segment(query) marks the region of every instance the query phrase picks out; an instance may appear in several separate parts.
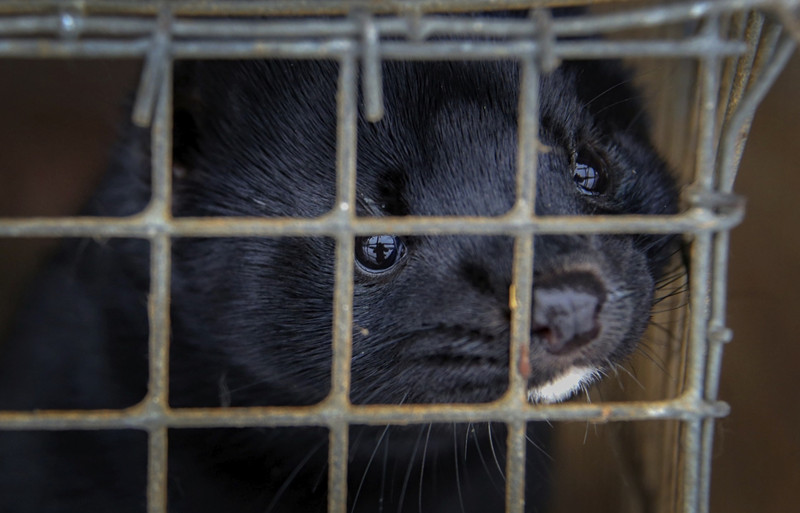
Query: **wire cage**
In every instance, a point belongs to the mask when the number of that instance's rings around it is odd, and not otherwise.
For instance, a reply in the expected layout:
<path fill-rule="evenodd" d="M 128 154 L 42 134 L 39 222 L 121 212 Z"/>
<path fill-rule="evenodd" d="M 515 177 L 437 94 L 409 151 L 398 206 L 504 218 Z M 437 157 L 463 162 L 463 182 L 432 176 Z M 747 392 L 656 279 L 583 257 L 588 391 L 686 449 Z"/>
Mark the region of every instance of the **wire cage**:
<path fill-rule="evenodd" d="M 147 502 L 150 513 L 166 511 L 168 430 L 181 428 L 322 426 L 328 429 L 328 512 L 346 512 L 349 428 L 353 424 L 382 425 L 495 421 L 507 424 L 506 511 L 523 512 L 527 422 L 567 421 L 582 433 L 588 424 L 624 424 L 632 429 L 617 441 L 638 458 L 631 463 L 637 495 L 615 511 L 708 511 L 714 419 L 728 414 L 728 406 L 716 399 L 722 349 L 731 336 L 724 320 L 729 231 L 743 219 L 743 201 L 732 192 L 738 164 L 754 110 L 793 52 L 798 34 L 793 0 L 748 0 L 627 3 L 549 0 L 291 1 L 36 1 L 0 2 L 0 56 L 4 58 L 60 59 L 101 58 L 145 60 L 131 115 L 135 124 L 152 129 L 152 198 L 146 210 L 131 217 L 0 218 L 0 237 L 125 237 L 146 239 L 150 242 L 149 351 L 149 393 L 140 404 L 120 411 L 0 411 L 1 430 L 99 430 L 133 428 L 148 434 Z M 656 145 L 686 182 L 681 213 L 668 216 L 535 216 L 536 145 L 519 145 L 517 204 L 506 216 L 486 218 L 432 217 L 375 218 L 355 216 L 356 114 L 361 107 L 371 121 L 383 115 L 381 64 L 384 60 L 515 60 L 522 68 L 519 141 L 536 141 L 538 79 L 566 59 L 626 59 L 649 96 Z M 331 390 L 325 401 L 309 407 L 170 408 L 168 399 L 169 363 L 171 243 L 174 237 L 322 236 L 336 240 Z M 515 237 L 512 332 L 509 392 L 502 398 L 489 404 L 417 405 L 355 405 L 349 402 L 352 322 L 354 236 L 376 234 L 503 234 Z M 311 219 L 249 218 L 174 218 L 171 207 L 172 61 L 180 59 L 275 59 L 332 59 L 339 64 L 337 107 L 337 201 L 328 215 Z M 690 242 L 688 286 L 683 313 L 668 310 L 663 321 L 674 335 L 655 347 L 663 367 L 639 377 L 647 392 L 607 392 L 589 402 L 529 405 L 517 360 L 529 331 L 534 233 L 680 233 Z M 497 16 L 479 19 L 461 14 L 485 9 L 532 9 L 528 18 Z M 546 8 L 587 4 L 593 7 L 553 17 Z M 358 102 L 358 86 L 363 90 L 363 107 Z"/>

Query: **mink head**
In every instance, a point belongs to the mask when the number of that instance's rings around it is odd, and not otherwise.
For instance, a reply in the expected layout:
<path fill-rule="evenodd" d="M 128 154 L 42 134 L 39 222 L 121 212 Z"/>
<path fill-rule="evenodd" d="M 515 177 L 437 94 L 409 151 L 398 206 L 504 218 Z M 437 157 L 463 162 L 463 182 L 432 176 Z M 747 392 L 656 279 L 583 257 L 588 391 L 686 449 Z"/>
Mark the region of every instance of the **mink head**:
<path fill-rule="evenodd" d="M 412 403 L 486 401 L 500 397 L 507 389 L 513 238 L 505 235 L 396 235 L 388 233 L 357 237 L 354 265 L 352 399 L 356 403 Z M 335 243 L 328 237 L 239 238 L 176 239 L 173 288 L 173 402 L 189 405 L 219 401 L 221 382 L 231 404 L 308 404 L 322 399 L 329 390 L 331 353 Z M 176 69 L 175 112 L 175 214 L 179 216 L 320 216 L 332 209 L 335 197 L 337 68 L 335 62 L 189 62 Z M 515 200 L 520 72 L 514 63 L 389 62 L 383 68 L 385 116 L 374 124 L 359 116 L 357 130 L 357 213 L 362 216 L 498 216 L 510 211 Z M 634 349 L 649 320 L 655 284 L 671 251 L 671 237 L 650 235 L 586 234 L 535 236 L 530 345 L 529 394 L 532 401 L 561 400 Z M 522 142 L 538 146 L 536 214 L 550 216 L 571 215 L 670 214 L 676 211 L 676 188 L 664 164 L 648 142 L 646 122 L 627 75 L 615 63 L 575 62 L 563 65 L 540 80 L 538 141 Z M 205 389 L 188 373 L 200 363 L 205 370 Z"/>

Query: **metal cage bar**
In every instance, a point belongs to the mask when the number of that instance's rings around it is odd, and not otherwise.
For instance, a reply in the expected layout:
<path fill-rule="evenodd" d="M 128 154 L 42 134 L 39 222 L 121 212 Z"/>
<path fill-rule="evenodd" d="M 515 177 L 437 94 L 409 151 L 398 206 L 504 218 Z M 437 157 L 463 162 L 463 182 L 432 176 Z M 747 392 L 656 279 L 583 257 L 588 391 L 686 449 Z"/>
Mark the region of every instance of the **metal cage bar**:
<path fill-rule="evenodd" d="M 170 289 L 171 285 L 171 237 L 163 232 L 150 237 L 151 253 L 150 297 L 148 303 L 148 316 L 150 323 L 148 393 L 143 403 L 146 412 L 151 421 L 148 426 L 147 504 L 149 512 L 167 512 L 168 427 L 163 420 L 169 406 Z M 142 116 L 145 120 L 149 118 L 153 109 L 146 103 L 155 103 L 151 134 L 152 186 L 151 199 L 146 215 L 159 224 L 168 224 L 172 216 L 172 69 L 167 40 L 163 30 L 169 20 L 162 16 L 162 30 L 153 36 L 153 47 L 145 69 L 133 116 Z M 157 102 L 148 101 L 146 89 L 148 83 L 154 83 L 153 92 L 157 91 Z"/>
<path fill-rule="evenodd" d="M 509 360 L 509 388 L 506 399 L 509 408 L 523 408 L 526 402 L 525 384 L 527 380 L 523 367 L 527 363 L 530 338 L 531 310 L 529 306 L 532 300 L 534 246 L 532 231 L 516 236 L 514 246 L 512 276 L 513 287 L 509 293 L 511 314 L 511 334 Z M 537 158 L 538 152 L 538 111 L 539 79 L 538 67 L 533 54 L 520 60 L 521 67 L 517 154 L 517 198 L 513 211 L 522 218 L 529 218 L 535 215 Z M 525 500 L 526 421 L 520 419 L 508 423 L 506 475 L 506 512 L 511 513 L 523 513 Z M 546 57 L 539 55 L 540 61 Z"/>
<path fill-rule="evenodd" d="M 355 52 L 351 52 L 340 60 L 337 106 L 337 201 L 338 216 L 342 224 L 342 230 L 336 239 L 333 335 L 333 366 L 331 376 L 331 391 L 327 401 L 332 411 L 330 425 L 328 512 L 342 513 L 346 512 L 347 488 L 348 432 L 349 426 L 346 416 L 342 418 L 336 411 L 346 413 L 349 406 L 350 384 L 350 363 L 352 355 L 352 318 L 354 238 L 347 225 L 355 218 L 356 185 L 357 67 Z"/>
<path fill-rule="evenodd" d="M 470 10 L 485 3 L 442 0 L 419 2 L 334 2 L 177 2 L 167 8 L 160 2 L 61 2 L 41 1 L 0 3 L 0 57 L 95 58 L 146 58 L 133 112 L 134 123 L 152 128 L 152 199 L 144 212 L 127 218 L 90 218 L 80 217 L 0 219 L 0 237 L 71 236 L 137 237 L 149 240 L 151 250 L 149 392 L 143 402 L 126 410 L 0 412 L 0 429 L 140 429 L 148 432 L 148 512 L 163 513 L 167 506 L 168 431 L 176 428 L 317 425 L 329 429 L 328 512 L 346 512 L 349 427 L 354 424 L 498 421 L 507 424 L 506 505 L 508 513 L 524 512 L 525 486 L 526 423 L 541 420 L 584 420 L 595 422 L 671 419 L 682 422 L 681 493 L 683 512 L 707 511 L 713 419 L 728 414 L 728 405 L 716 400 L 722 345 L 729 337 L 724 316 L 728 231 L 742 219 L 742 204 L 730 195 L 742 144 L 757 104 L 788 59 L 796 43 L 782 35 L 776 53 L 764 56 L 755 47 L 763 20 L 760 15 L 748 22 L 745 41 L 721 35 L 717 19 L 755 8 L 791 9 L 798 0 L 744 0 L 690 2 L 600 15 L 581 15 L 559 19 L 537 16 L 521 20 L 481 20 L 425 15 L 425 11 Z M 305 407 L 199 408 L 171 409 L 168 401 L 171 246 L 172 237 L 291 236 L 331 236 L 336 242 L 331 392 L 321 404 Z M 511 302 L 512 328 L 508 394 L 491 404 L 364 406 L 350 404 L 354 236 L 388 232 L 399 234 L 501 234 L 515 237 Z M 691 313 L 686 386 L 674 399 L 588 404 L 529 405 L 525 396 L 524 356 L 529 340 L 535 233 L 681 233 L 693 236 L 690 303 Z M 172 60 L 191 58 L 282 58 L 335 60 L 339 66 L 337 101 L 337 200 L 331 212 L 317 219 L 171 218 Z M 698 60 L 700 83 L 699 140 L 690 208 L 675 216 L 540 217 L 535 215 L 539 75 L 562 58 L 678 57 Z M 374 121 L 382 117 L 381 61 L 391 59 L 514 59 L 521 67 L 517 169 L 517 200 L 511 212 L 499 217 L 356 218 L 355 211 L 356 146 L 358 66 L 361 62 L 366 117 Z M 646 40 L 602 40 L 558 39 L 699 20 L 706 24 L 697 36 Z M 235 18 L 181 19 L 185 15 L 258 15 L 352 13 L 335 19 L 244 20 Z M 748 85 L 748 71 L 760 57 L 766 62 L 762 77 Z M 495 8 L 563 3 L 508 1 L 493 2 Z M 468 36 L 470 41 L 425 40 L 437 36 Z M 372 17 L 383 10 L 400 16 Z"/>

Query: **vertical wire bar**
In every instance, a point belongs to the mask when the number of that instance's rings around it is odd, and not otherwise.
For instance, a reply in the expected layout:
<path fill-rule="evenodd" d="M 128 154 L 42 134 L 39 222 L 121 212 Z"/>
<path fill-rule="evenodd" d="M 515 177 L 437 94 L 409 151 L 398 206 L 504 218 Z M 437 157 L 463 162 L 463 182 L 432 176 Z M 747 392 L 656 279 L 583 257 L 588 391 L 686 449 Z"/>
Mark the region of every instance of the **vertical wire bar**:
<path fill-rule="evenodd" d="M 147 492 L 148 513 L 165 513 L 167 506 L 167 457 L 168 432 L 162 416 L 168 407 L 169 352 L 170 318 L 171 240 L 167 233 L 160 231 L 151 240 L 151 276 L 149 306 L 150 338 L 149 343 L 150 359 L 147 409 L 156 422 L 149 430 Z M 171 220 L 171 183 L 172 83 L 171 62 L 166 52 L 160 66 L 160 81 L 154 122 L 151 133 L 152 195 L 148 213 L 151 221 L 163 226 Z"/>
<path fill-rule="evenodd" d="M 527 423 L 523 420 L 516 420 L 508 423 L 507 448 L 506 475 L 506 513 L 524 513 L 525 509 L 526 475 L 525 477 L 527 444 L 526 433 Z"/>
<path fill-rule="evenodd" d="M 379 33 L 375 21 L 369 14 L 365 14 L 361 21 L 362 25 L 363 56 L 362 61 L 363 72 L 362 77 L 362 82 L 365 110 L 365 117 L 372 122 L 378 122 L 384 115 L 384 107 L 382 85 L 382 64 L 379 51 Z"/>
<path fill-rule="evenodd" d="M 527 407 L 527 382 L 530 372 L 530 331 L 533 279 L 534 238 L 532 232 L 516 236 L 514 246 L 512 288 L 509 295 L 511 315 L 511 332 L 509 354 L 509 380 L 510 406 L 520 408 Z M 528 219 L 535 214 L 536 177 L 539 142 L 538 129 L 539 72 L 533 54 L 520 59 L 521 72 L 518 117 L 516 213 Z M 508 424 L 506 475 L 506 512 L 511 513 L 523 513 L 525 503 L 526 422 L 515 421 Z"/>
<path fill-rule="evenodd" d="M 151 163 L 152 167 L 151 182 L 151 201 L 147 211 L 158 224 L 166 224 L 172 221 L 172 146 L 172 65 L 170 56 L 166 55 L 161 63 L 160 80 L 154 123 L 152 128 L 151 151 Z"/>
<path fill-rule="evenodd" d="M 149 126 L 152 118 L 155 98 L 160 82 L 163 66 L 168 50 L 169 36 L 169 11 L 163 11 L 160 16 L 158 22 L 158 29 L 153 38 L 152 46 L 146 57 L 133 108 L 132 120 L 137 126 L 144 127 Z"/>
<path fill-rule="evenodd" d="M 692 245 L 690 292 L 690 304 L 692 319 L 689 340 L 687 387 L 683 394 L 695 402 L 702 399 L 708 349 L 707 331 L 709 315 L 712 238 L 710 233 L 698 233 Z M 715 144 L 717 102 L 720 85 L 720 56 L 713 55 L 700 59 L 700 101 L 695 186 L 701 193 L 713 190 L 714 184 Z M 700 483 L 701 475 L 702 441 L 701 432 L 703 420 L 686 421 L 683 432 L 683 511 L 687 513 L 697 511 L 701 497 L 700 491 L 706 488 Z M 719 39 L 719 18 L 713 17 L 708 19 L 703 31 L 706 38 L 714 40 Z"/>
<path fill-rule="evenodd" d="M 513 287 L 510 296 L 511 325 L 509 383 L 517 405 L 524 405 L 527 401 L 525 391 L 529 372 L 530 310 L 532 299 L 533 273 L 533 233 L 517 234 L 514 246 L 512 277 Z M 521 77 L 518 122 L 517 159 L 517 196 L 515 208 L 517 214 L 528 219 L 535 214 L 535 190 L 538 147 L 538 97 L 539 81 L 538 70 L 532 56 L 521 60 Z"/>
<path fill-rule="evenodd" d="M 147 478 L 147 509 L 148 513 L 167 513 L 167 499 L 168 431 L 165 425 L 163 424 L 159 426 L 151 428 L 148 432 L 148 455 Z"/>
<path fill-rule="evenodd" d="M 760 76 L 761 72 L 777 44 L 781 31 L 781 26 L 772 26 L 766 28 L 763 34 L 757 33 L 748 35 L 748 47 L 757 48 L 750 63 L 750 68 L 742 72 L 743 89 L 752 90 L 755 86 L 753 82 L 755 77 Z M 735 154 L 731 155 L 732 159 L 722 170 L 723 176 L 729 173 L 733 176 L 743 153 L 754 111 L 750 113 L 749 117 L 743 119 L 738 113 L 743 109 L 737 109 L 726 119 L 727 123 L 722 145 L 727 144 L 730 139 L 729 135 L 734 136 L 735 148 Z M 727 126 L 739 126 L 738 131 L 727 130 Z M 722 158 L 726 160 L 727 149 L 722 148 Z"/>
<path fill-rule="evenodd" d="M 760 33 L 752 34 L 746 42 L 756 48 L 751 68 L 747 76 L 748 80 L 746 85 L 746 89 L 750 89 L 757 77 L 761 76 L 762 71 L 767 64 L 773 61 L 773 57 L 778 45 L 779 40 L 784 31 L 783 26 L 765 21 L 766 26 Z"/>
<path fill-rule="evenodd" d="M 698 498 L 698 513 L 708 513 L 709 509 L 711 473 L 711 455 L 713 444 L 713 435 L 715 423 L 713 417 L 702 421 L 701 436 L 701 443 L 703 448 L 703 452 L 701 458 L 699 473 Z"/>
<path fill-rule="evenodd" d="M 746 66 L 753 48 L 748 45 L 747 52 L 739 56 L 729 56 L 724 59 L 720 89 L 718 96 L 718 107 L 716 125 L 721 127 L 735 100 L 736 92 L 741 85 L 741 69 Z M 731 25 L 726 36 L 731 40 L 742 41 L 747 29 L 752 29 L 756 22 L 755 18 L 741 12 L 736 12 L 731 15 Z"/>
<path fill-rule="evenodd" d="M 733 189 L 733 185 L 751 121 L 758 106 L 782 71 L 795 49 L 796 43 L 790 36 L 786 36 L 778 45 L 771 62 L 763 67 L 763 71 L 744 96 L 726 126 L 721 147 L 720 174 L 720 188 L 722 192 L 730 193 Z"/>
<path fill-rule="evenodd" d="M 721 331 L 725 323 L 725 295 L 727 291 L 726 285 L 728 265 L 729 232 L 725 231 L 716 235 L 714 242 L 714 248 L 713 273 L 711 285 L 712 294 L 711 317 L 710 325 L 711 329 L 706 381 L 704 396 L 706 400 L 716 399 L 719 379 L 719 371 L 721 363 L 723 346 L 727 338 Z M 707 513 L 709 505 L 711 476 L 711 461 L 715 420 L 709 417 L 703 420 L 701 438 L 703 450 L 700 463 L 699 498 L 698 513 Z"/>
<path fill-rule="evenodd" d="M 684 471 L 682 476 L 683 482 L 682 511 L 685 513 L 696 513 L 698 509 L 700 497 L 698 480 L 700 479 L 700 472 L 699 455 L 701 440 L 701 432 L 702 422 L 698 421 L 687 421 L 682 432 L 682 444 Z"/>
<path fill-rule="evenodd" d="M 720 78 L 720 57 L 716 55 L 711 55 L 702 58 L 700 62 L 700 82 L 701 92 L 698 137 L 699 141 L 696 162 L 696 185 L 700 186 L 703 192 L 709 191 L 714 187 L 715 139 L 716 126 L 715 125 Z M 711 17 L 703 30 L 707 38 L 718 41 L 718 20 Z"/>
<path fill-rule="evenodd" d="M 710 236 L 706 233 L 701 233 L 696 236 L 692 249 L 690 296 L 692 319 L 690 335 L 687 376 L 687 389 L 685 393 L 699 400 L 702 396 L 707 342 L 706 338 L 709 294 L 708 289 L 710 273 L 708 258 L 711 248 Z M 696 167 L 695 187 L 703 192 L 711 191 L 714 185 L 716 100 L 719 87 L 720 60 L 718 56 L 709 56 L 700 61 L 700 81 L 701 92 L 698 134 L 699 140 Z"/>
<path fill-rule="evenodd" d="M 763 28 L 764 22 L 764 17 L 762 13 L 754 12 L 748 16 L 744 32 L 738 39 L 748 42 L 746 52 L 737 59 L 737 63 L 733 80 L 725 111 L 724 121 L 728 121 L 738 105 L 745 90 L 753 65 L 757 48 L 757 40 Z M 729 59 L 733 60 L 733 56 Z"/>
<path fill-rule="evenodd" d="M 336 237 L 335 283 L 334 290 L 333 355 L 331 382 L 330 406 L 338 413 L 346 412 L 349 406 L 351 360 L 354 241 L 351 227 L 355 212 L 357 101 L 357 66 L 354 48 L 351 47 L 340 59 L 337 98 L 337 193 L 336 214 L 342 222 L 342 230 Z M 349 425 L 346 418 L 338 417 L 329 424 L 329 451 L 328 512 L 333 513 L 345 513 L 347 497 L 347 465 Z"/>
<path fill-rule="evenodd" d="M 518 123 L 517 173 L 516 208 L 522 211 L 525 215 L 529 216 L 535 213 L 537 166 L 538 168 L 538 155 L 540 144 L 538 135 L 539 125 L 538 113 L 539 109 L 539 70 L 533 55 L 527 55 L 520 60 L 521 68 L 521 78 Z"/>
<path fill-rule="evenodd" d="M 695 397 L 698 393 L 702 393 L 702 375 L 692 378 L 690 374 L 696 374 L 699 360 L 701 372 L 705 370 L 704 362 L 707 351 L 706 326 L 708 315 L 708 295 L 709 277 L 711 270 L 711 260 L 710 256 L 712 235 L 708 233 L 698 233 L 695 238 L 692 247 L 690 290 L 691 298 L 692 329 L 690 335 L 690 352 L 688 362 L 690 369 L 689 393 L 698 401 L 701 397 Z M 701 432 L 702 420 L 686 421 L 682 434 L 683 468 L 683 509 L 684 513 L 697 512 L 700 499 L 700 490 L 704 488 L 700 482 L 701 474 Z"/>
<path fill-rule="evenodd" d="M 690 335 L 687 376 L 687 389 L 684 394 L 696 402 L 703 398 L 708 342 L 707 334 L 709 315 L 712 238 L 711 233 L 698 233 L 692 245 L 690 299 L 692 319 Z M 702 193 L 713 191 L 715 179 L 715 126 L 720 79 L 720 56 L 708 56 L 700 60 L 700 104 L 695 187 Z M 683 511 L 696 512 L 702 498 L 701 493 L 706 487 L 700 482 L 703 450 L 701 433 L 703 420 L 687 421 L 683 433 L 684 468 L 683 479 Z M 704 37 L 717 40 L 719 36 L 719 19 L 711 16 L 703 28 Z"/>
<path fill-rule="evenodd" d="M 730 122 L 727 127 L 722 146 L 719 187 L 721 192 L 728 193 L 732 192 L 735 170 L 743 149 L 741 144 L 736 144 L 731 141 L 744 139 L 755 111 L 755 106 L 759 104 L 769 88 L 763 84 L 771 86 L 783 68 L 794 48 L 792 41 L 789 45 L 779 46 L 772 61 L 764 67 L 764 73 L 753 85 L 747 96 L 743 97 L 740 93 L 736 103 L 739 108 L 729 116 Z M 717 397 L 724 344 L 730 339 L 731 333 L 725 329 L 726 323 L 726 310 L 728 259 L 730 232 L 726 231 L 718 234 L 714 242 L 714 272 L 711 285 L 712 297 L 710 326 L 712 330 L 706 374 L 705 399 L 714 401 Z M 714 426 L 714 418 L 703 421 L 702 434 L 703 452 L 700 471 L 701 499 L 698 512 L 704 513 L 708 512 L 708 500 L 710 496 L 711 468 L 711 450 L 713 446 Z"/>

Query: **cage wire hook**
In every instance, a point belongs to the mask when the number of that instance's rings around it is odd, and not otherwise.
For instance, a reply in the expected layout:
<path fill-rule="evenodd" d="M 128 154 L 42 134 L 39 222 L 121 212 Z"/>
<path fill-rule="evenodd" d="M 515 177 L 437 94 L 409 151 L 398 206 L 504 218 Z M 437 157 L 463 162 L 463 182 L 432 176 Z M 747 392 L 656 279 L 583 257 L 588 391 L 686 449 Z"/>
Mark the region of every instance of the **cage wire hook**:
<path fill-rule="evenodd" d="M 354 14 L 360 26 L 362 50 L 361 54 L 362 68 L 362 87 L 364 92 L 365 114 L 368 121 L 373 122 L 380 121 L 384 114 L 384 104 L 382 86 L 382 76 L 380 52 L 380 34 L 372 14 L 366 11 L 359 11 Z"/>
<path fill-rule="evenodd" d="M 551 72 L 557 68 L 560 62 L 555 52 L 555 42 L 556 36 L 552 29 L 552 15 L 548 9 L 535 9 L 530 11 L 529 18 L 532 23 L 534 38 L 537 44 L 537 50 L 536 54 L 539 67 L 542 73 L 546 74 Z"/>
<path fill-rule="evenodd" d="M 147 54 L 137 92 L 133 109 L 132 120 L 135 125 L 143 128 L 150 126 L 155 109 L 158 87 L 166 68 L 169 64 L 168 53 L 170 45 L 170 34 L 172 18 L 171 10 L 165 7 L 159 13 L 156 29 L 152 39 L 151 47 Z"/>
<path fill-rule="evenodd" d="M 410 40 L 414 42 L 420 42 L 426 38 L 426 34 L 422 24 L 422 11 L 416 4 L 415 6 L 408 8 L 405 13 L 406 31 Z"/>

